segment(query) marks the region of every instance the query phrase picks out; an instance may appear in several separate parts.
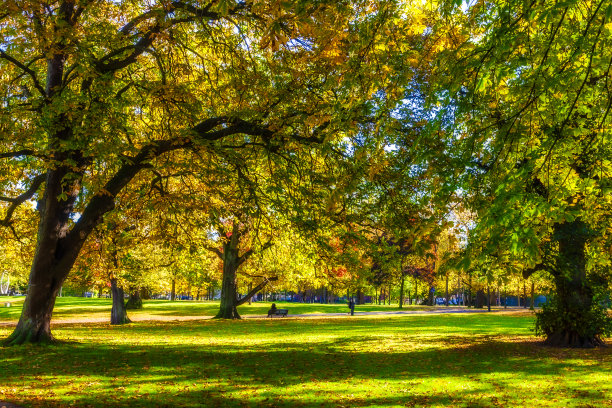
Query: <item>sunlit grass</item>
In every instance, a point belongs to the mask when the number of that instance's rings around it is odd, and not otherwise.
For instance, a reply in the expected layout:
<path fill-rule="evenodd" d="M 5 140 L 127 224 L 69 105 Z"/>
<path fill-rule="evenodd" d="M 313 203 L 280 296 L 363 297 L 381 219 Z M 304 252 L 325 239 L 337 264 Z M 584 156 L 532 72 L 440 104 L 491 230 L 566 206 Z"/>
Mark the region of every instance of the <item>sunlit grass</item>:
<path fill-rule="evenodd" d="M 402 406 L 471 407 L 514 406 L 597 407 L 612 406 L 612 349 L 562 350 L 539 346 L 532 333 L 533 317 L 528 314 L 420 315 L 323 319 L 252 319 L 233 321 L 140 322 L 115 328 L 105 324 L 60 324 L 54 327 L 55 337 L 68 342 L 54 346 L 24 346 L 0 349 L 3 366 L 0 372 L 0 400 L 16 401 L 26 406 L 47 407 L 132 407 L 267 406 L 271 407 Z M 9 335 L 10 327 L 0 327 L 0 336 Z"/>

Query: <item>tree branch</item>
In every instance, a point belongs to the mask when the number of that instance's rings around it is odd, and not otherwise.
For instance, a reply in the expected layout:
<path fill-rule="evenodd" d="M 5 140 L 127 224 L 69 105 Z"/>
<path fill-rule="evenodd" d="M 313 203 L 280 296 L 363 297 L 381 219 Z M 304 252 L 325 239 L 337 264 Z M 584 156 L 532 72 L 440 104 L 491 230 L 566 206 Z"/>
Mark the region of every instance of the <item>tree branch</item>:
<path fill-rule="evenodd" d="M 274 136 L 274 132 L 258 124 L 236 118 L 222 117 L 219 117 L 206 120 L 193 127 L 193 132 L 202 140 L 212 141 L 221 139 L 227 136 L 238 133 L 253 136 L 259 136 L 268 141 Z M 227 126 L 214 132 L 213 130 L 220 125 L 227 125 Z"/>
<path fill-rule="evenodd" d="M 154 141 L 144 145 L 136 156 L 126 158 L 124 163 L 115 174 L 91 199 L 83 211 L 79 219 L 66 238 L 67 242 L 65 247 L 78 249 L 94 228 L 101 222 L 103 215 L 115 207 L 115 197 L 136 175 L 140 170 L 151 167 L 150 162 L 161 155 L 168 152 L 181 149 L 188 149 L 194 147 L 194 141 L 212 141 L 235 134 L 245 134 L 263 137 L 272 137 L 273 132 L 259 125 L 239 119 L 223 117 L 206 119 L 186 132 L 186 136 L 178 137 L 173 139 Z M 228 126 L 218 130 L 214 130 L 221 125 Z"/>
<path fill-rule="evenodd" d="M 36 192 L 40 186 L 46 179 L 46 174 L 42 174 L 35 177 L 32 181 L 30 188 L 22 194 L 17 197 L 13 198 L 2 197 L 2 200 L 5 201 L 11 202 L 11 204 L 7 210 L 5 218 L 0 222 L 0 226 L 9 226 L 13 214 L 17 207 L 27 200 L 31 198 Z"/>
<path fill-rule="evenodd" d="M 526 279 L 536 272 L 541 271 L 550 271 L 550 268 L 545 268 L 547 267 L 543 263 L 539 263 L 532 267 L 527 269 L 524 269 L 522 273 L 523 278 Z"/>
<path fill-rule="evenodd" d="M 30 76 L 33 82 L 34 86 L 39 92 L 43 97 L 46 97 L 46 93 L 44 88 L 41 85 L 37 77 L 35 72 L 19 61 L 7 54 L 4 50 L 0 49 L 0 57 L 10 62 L 17 67 Z"/>
<path fill-rule="evenodd" d="M 189 22 L 204 18 L 211 20 L 218 20 L 223 17 L 218 13 L 209 11 L 213 4 L 212 2 L 203 8 L 199 8 L 187 3 L 180 1 L 173 1 L 169 6 L 163 9 L 156 9 L 147 11 L 134 18 L 119 30 L 119 34 L 124 35 L 128 35 L 139 24 L 144 21 L 155 18 L 157 22 L 134 44 L 128 45 L 113 51 L 98 60 L 94 65 L 98 71 L 103 74 L 116 71 L 126 67 L 136 61 L 137 57 L 144 53 L 153 42 L 157 34 L 170 27 L 185 22 Z M 179 17 L 164 21 L 167 16 L 178 10 L 188 13 L 188 17 Z M 237 6 L 229 11 L 229 15 L 233 15 L 246 7 L 246 3 L 240 2 Z M 118 56 L 131 50 L 131 54 L 123 58 L 113 60 L 113 58 Z"/>
<path fill-rule="evenodd" d="M 262 289 L 270 282 L 278 280 L 278 277 L 274 276 L 276 277 L 264 278 L 264 279 L 261 283 L 256 286 L 243 297 L 238 299 L 237 300 L 236 306 L 240 306 L 246 302 L 253 296 Z"/>
<path fill-rule="evenodd" d="M 255 251 L 251 248 L 238 258 L 237 263 L 238 266 L 242 265 L 254 252 Z M 260 252 L 262 252 L 274 245 L 271 241 L 267 241 L 263 246 Z"/>
<path fill-rule="evenodd" d="M 34 150 L 30 149 L 24 149 L 17 151 L 0 153 L 0 158 L 9 158 L 25 156 L 31 156 L 40 157 Z"/>
<path fill-rule="evenodd" d="M 223 254 L 218 248 L 211 246 L 207 245 L 203 245 L 204 248 L 214 253 L 221 259 L 223 259 Z"/>

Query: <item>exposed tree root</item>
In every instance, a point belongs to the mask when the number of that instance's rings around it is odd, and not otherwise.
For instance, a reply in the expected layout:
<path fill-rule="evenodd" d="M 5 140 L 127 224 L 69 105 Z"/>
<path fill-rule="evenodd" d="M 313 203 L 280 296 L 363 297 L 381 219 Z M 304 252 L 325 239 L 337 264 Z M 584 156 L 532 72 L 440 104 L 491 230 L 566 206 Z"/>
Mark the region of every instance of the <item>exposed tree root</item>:
<path fill-rule="evenodd" d="M 235 319 L 233 320 L 241 319 L 241 317 L 235 309 L 236 308 L 232 308 L 235 310 L 223 310 L 218 313 L 214 318 L 215 319 Z"/>
<path fill-rule="evenodd" d="M 111 318 L 111 320 L 110 324 L 113 325 L 120 325 L 132 323 L 131 322 L 131 321 L 127 316 L 127 315 L 122 318 L 116 318 L 118 319 Z"/>
<path fill-rule="evenodd" d="M 553 347 L 572 348 L 584 348 L 607 347 L 606 343 L 598 336 L 589 336 L 591 337 L 582 336 L 575 332 L 565 330 L 567 331 L 558 331 L 548 336 L 544 342 L 545 345 Z"/>
<path fill-rule="evenodd" d="M 49 328 L 44 326 L 40 327 L 36 327 L 30 320 L 28 322 L 18 325 L 14 332 L 1 343 L 5 346 L 14 346 L 28 343 L 41 344 L 53 344 L 58 343 L 52 335 Z"/>

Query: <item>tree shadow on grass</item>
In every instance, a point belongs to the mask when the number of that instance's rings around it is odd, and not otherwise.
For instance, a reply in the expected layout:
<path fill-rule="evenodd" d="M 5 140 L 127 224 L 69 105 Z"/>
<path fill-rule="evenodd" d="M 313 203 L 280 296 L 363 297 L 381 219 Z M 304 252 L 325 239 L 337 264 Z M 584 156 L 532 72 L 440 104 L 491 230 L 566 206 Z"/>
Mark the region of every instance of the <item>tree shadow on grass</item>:
<path fill-rule="evenodd" d="M 186 337 L 176 344 L 155 343 L 134 345 L 117 343 L 65 344 L 47 348 L 43 352 L 35 346 L 0 349 L 0 354 L 9 365 L 0 372 L 0 384 L 8 388 L 44 382 L 49 389 L 66 390 L 76 385 L 76 390 L 58 393 L 41 400 L 23 394 L 25 406 L 63 407 L 152 406 L 158 407 L 233 406 L 315 407 L 322 406 L 390 406 L 399 405 L 412 406 L 445 405 L 480 407 L 496 405 L 495 394 L 511 395 L 512 389 L 503 390 L 504 381 L 482 382 L 487 375 L 517 376 L 523 378 L 559 378 L 570 369 L 574 376 L 588 375 L 598 362 L 606 361 L 609 370 L 611 349 L 578 353 L 579 357 L 593 364 L 578 366 L 571 360 L 565 362 L 564 357 L 574 357 L 577 352 L 540 347 L 534 342 L 501 341 L 491 337 L 464 338 L 459 341 L 448 338 L 430 339 L 431 344 L 414 345 L 401 343 L 381 351 L 381 337 L 374 335 L 352 335 L 315 342 L 301 342 L 270 339 L 240 346 L 231 344 L 231 332 L 227 344 L 191 344 L 186 340 L 195 333 L 174 333 L 165 326 L 131 327 L 132 335 Z M 454 390 L 452 394 L 440 390 L 427 392 L 409 392 L 416 384 L 443 380 L 459 381 L 478 378 L 478 390 Z M 373 381 L 377 384 L 405 382 L 406 395 L 396 389 L 385 395 L 368 396 L 367 391 L 354 395 L 364 381 Z M 603 400 L 605 391 L 586 384 L 573 390 L 578 401 Z M 240 330 L 240 325 L 233 325 L 230 329 L 243 336 L 249 336 Z M 126 395 L 120 387 L 136 387 Z M 228 325 L 220 327 L 227 334 Z"/>

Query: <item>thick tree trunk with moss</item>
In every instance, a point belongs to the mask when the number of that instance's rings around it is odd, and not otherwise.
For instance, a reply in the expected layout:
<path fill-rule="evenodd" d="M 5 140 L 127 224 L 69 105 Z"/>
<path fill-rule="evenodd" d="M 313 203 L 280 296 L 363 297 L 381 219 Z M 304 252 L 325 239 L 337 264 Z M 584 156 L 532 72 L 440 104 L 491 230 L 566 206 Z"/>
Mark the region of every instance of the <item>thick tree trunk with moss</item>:
<path fill-rule="evenodd" d="M 40 272 L 34 268 L 40 264 L 34 263 L 33 270 L 30 275 L 30 280 L 27 294 L 20 319 L 16 328 L 12 334 L 5 340 L 5 344 L 12 345 L 28 343 L 44 343 L 54 341 L 50 327 L 51 319 L 56 297 L 66 276 L 67 276 L 69 269 L 62 273 L 59 271 L 53 271 L 49 273 Z"/>
<path fill-rule="evenodd" d="M 580 219 L 574 221 L 555 225 L 553 238 L 558 244 L 558 252 L 553 272 L 556 289 L 556 297 L 550 307 L 544 307 L 542 312 L 538 314 L 538 327 L 546 336 L 545 344 L 553 346 L 562 347 L 578 347 L 587 348 L 599 346 L 604 344 L 601 338 L 603 325 L 609 324 L 609 318 L 604 311 L 598 313 L 598 305 L 594 304 L 594 290 L 587 278 L 586 261 L 586 246 L 590 236 L 589 227 Z"/>
<path fill-rule="evenodd" d="M 116 279 L 111 279 L 112 305 L 111 314 L 111 318 L 110 325 L 117 325 L 129 323 L 131 322 L 127 315 L 127 310 L 125 304 L 124 296 L 124 292 L 123 288 L 118 285 Z"/>

